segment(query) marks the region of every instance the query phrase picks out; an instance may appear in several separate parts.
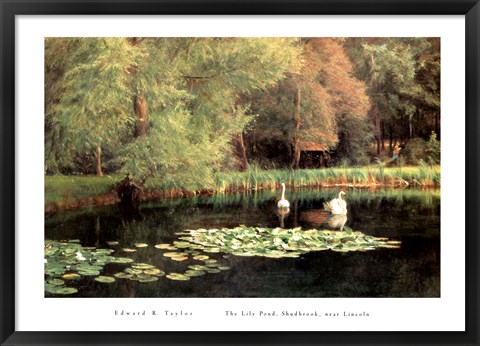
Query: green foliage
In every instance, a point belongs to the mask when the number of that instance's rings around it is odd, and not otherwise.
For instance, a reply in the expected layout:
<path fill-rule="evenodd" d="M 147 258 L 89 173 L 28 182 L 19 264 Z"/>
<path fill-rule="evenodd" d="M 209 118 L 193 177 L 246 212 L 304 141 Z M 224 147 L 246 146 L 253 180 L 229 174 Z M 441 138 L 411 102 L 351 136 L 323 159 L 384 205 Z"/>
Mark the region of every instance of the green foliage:
<path fill-rule="evenodd" d="M 421 160 L 425 161 L 427 158 L 427 143 L 423 139 L 419 138 L 414 138 L 408 142 L 402 150 L 401 155 L 405 160 L 407 164 L 418 164 Z"/>
<path fill-rule="evenodd" d="M 163 188 L 197 190 L 216 187 L 223 172 L 235 172 L 239 158 L 232 148 L 241 133 L 244 137 L 248 159 L 255 164 L 249 171 L 248 186 L 257 187 L 263 179 L 271 181 L 274 176 L 266 177 L 261 168 L 288 167 L 299 143 L 312 142 L 327 145 L 334 162 L 357 166 L 369 164 L 368 150 L 375 132 L 368 114 L 380 117 L 384 129 L 397 137 L 428 136 L 438 120 L 439 98 L 439 43 L 434 39 L 422 39 L 254 38 L 49 38 L 45 39 L 45 169 L 47 173 L 90 174 L 103 169 L 106 173 L 131 174 L 140 179 L 156 179 Z M 415 164 L 421 159 L 430 163 L 439 163 L 441 146 L 436 138 L 431 137 L 423 152 L 413 146 L 406 162 Z M 303 173 L 298 176 L 303 182 L 312 179 Z"/>
<path fill-rule="evenodd" d="M 46 172 L 82 170 L 87 159 L 100 161 L 102 152 L 113 160 L 99 162 L 111 171 L 128 172 L 139 178 L 160 177 L 177 188 L 185 186 L 210 187 L 213 182 L 213 173 L 228 164 L 232 136 L 243 131 L 253 119 L 248 107 L 238 104 L 239 97 L 274 85 L 288 73 L 296 71 L 301 63 L 295 39 L 282 38 L 79 38 L 48 38 L 46 42 L 46 59 L 49 75 L 47 91 L 46 138 Z M 145 125 L 142 133 L 138 132 L 138 125 L 143 121 Z M 140 97 L 144 100 L 142 104 L 137 103 Z"/>
<path fill-rule="evenodd" d="M 439 164 L 440 162 L 440 143 L 437 139 L 436 133 L 432 131 L 428 142 L 425 150 L 426 156 L 427 154 L 428 162 L 431 164 Z"/>
<path fill-rule="evenodd" d="M 73 168 L 76 157 L 88 155 L 93 152 L 106 148 L 114 148 L 120 144 L 120 139 L 126 135 L 134 120 L 130 111 L 132 104 L 131 90 L 128 86 L 128 76 L 125 72 L 124 67 L 134 63 L 136 57 L 135 53 L 124 40 L 105 38 L 90 38 L 88 39 L 61 39 L 68 48 L 68 52 L 59 63 L 63 65 L 64 72 L 54 87 L 61 89 L 58 102 L 51 106 L 47 118 L 50 122 L 53 130 L 46 135 L 47 145 L 47 170 L 56 170 L 60 166 Z M 57 51 L 48 49 L 47 60 Z M 54 39 L 48 39 L 46 45 L 56 43 Z"/>
<path fill-rule="evenodd" d="M 356 69 L 356 74 L 368 84 L 368 91 L 372 104 L 371 116 L 384 126 L 377 128 L 376 137 L 407 138 L 423 136 L 433 130 L 439 130 L 440 92 L 440 75 L 439 40 L 431 38 L 377 38 L 362 39 L 358 38 L 350 41 L 351 52 Z"/>
<path fill-rule="evenodd" d="M 269 163 L 275 156 L 277 166 L 284 167 L 291 164 L 297 138 L 302 143 L 309 142 L 318 143 L 333 149 L 337 144 L 337 160 L 345 158 L 357 163 L 367 161 L 364 154 L 371 138 L 368 133 L 370 129 L 366 117 L 370 104 L 366 92 L 366 86 L 352 75 L 353 67 L 347 55 L 343 39 L 321 38 L 310 38 L 302 41 L 304 66 L 297 74 L 293 74 L 272 88 L 254 95 L 252 102 L 252 109 L 258 115 L 255 125 L 247 134 L 247 138 L 254 148 L 250 152 L 251 156 L 261 162 Z M 344 138 L 349 142 L 341 142 Z"/>
<path fill-rule="evenodd" d="M 339 130 L 339 141 L 335 149 L 334 155 L 337 161 L 345 160 L 349 165 L 358 166 L 365 166 L 369 164 L 371 160 L 368 151 L 373 139 L 373 126 L 370 122 L 365 121 L 364 117 L 357 116 L 350 114 L 343 114 L 339 119 L 337 123 Z"/>
<path fill-rule="evenodd" d="M 195 132 L 189 125 L 189 114 L 183 114 L 179 111 L 168 114 L 164 112 L 161 117 L 153 115 L 155 119 L 147 137 L 139 137 L 128 143 L 119 150 L 117 159 L 122 167 L 120 172 L 132 174 L 139 177 L 160 177 L 166 186 L 179 189 L 186 188 L 194 190 L 213 186 L 213 172 L 215 168 L 215 163 L 219 160 L 219 156 L 215 155 L 216 150 L 215 145 L 219 145 L 218 141 L 210 141 L 210 138 L 203 133 Z"/>

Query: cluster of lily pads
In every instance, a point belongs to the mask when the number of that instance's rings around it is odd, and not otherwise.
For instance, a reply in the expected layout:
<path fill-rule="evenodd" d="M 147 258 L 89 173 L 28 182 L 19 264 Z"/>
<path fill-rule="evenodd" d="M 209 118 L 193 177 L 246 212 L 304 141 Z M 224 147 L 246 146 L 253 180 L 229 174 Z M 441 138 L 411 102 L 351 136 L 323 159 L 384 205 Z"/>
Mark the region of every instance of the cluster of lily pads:
<path fill-rule="evenodd" d="M 68 281 L 77 280 L 86 276 L 96 277 L 95 280 L 99 282 L 114 282 L 116 279 L 99 275 L 105 266 L 110 263 L 131 263 L 134 259 L 123 257 L 115 257 L 110 255 L 116 250 L 110 249 L 98 249 L 94 247 L 83 247 L 78 240 L 73 240 L 62 242 L 46 240 L 44 252 L 45 256 L 45 291 L 50 293 L 63 295 L 68 294 L 73 294 L 77 292 L 76 288 L 67 286 Z"/>
<path fill-rule="evenodd" d="M 205 229 L 191 230 L 177 234 L 182 235 L 181 239 L 196 245 L 200 245 L 205 252 L 221 252 L 239 256 L 261 256 L 273 258 L 298 257 L 302 254 L 313 251 L 331 250 L 338 252 L 363 251 L 373 250 L 377 248 L 400 248 L 400 242 L 367 235 L 361 232 L 355 232 L 350 229 L 343 231 L 317 230 L 303 230 L 299 228 L 290 229 L 253 227 L 240 226 L 232 229 Z"/>
<path fill-rule="evenodd" d="M 153 247 L 164 251 L 163 256 L 178 262 L 193 260 L 201 263 L 189 265 L 183 273 L 168 273 L 148 263 L 134 263 L 133 258 L 112 256 L 114 249 L 98 249 L 94 247 L 84 247 L 76 240 L 61 242 L 45 240 L 45 291 L 54 294 L 64 295 L 77 293 L 77 288 L 67 286 L 67 282 L 85 277 L 95 277 L 95 281 L 103 283 L 111 283 L 119 279 L 126 279 L 143 283 L 154 282 L 164 276 L 170 280 L 185 281 L 195 277 L 222 272 L 231 268 L 206 254 L 207 253 L 223 253 L 226 259 L 230 254 L 237 256 L 260 256 L 272 258 L 298 257 L 302 254 L 314 251 L 332 250 L 337 252 L 366 251 L 381 248 L 400 248 L 400 242 L 378 237 L 369 236 L 361 232 L 355 232 L 345 226 L 345 231 L 289 229 L 239 226 L 231 229 L 198 229 L 177 233 L 179 240 L 169 244 L 158 244 Z M 105 266 L 110 263 L 130 264 L 130 266 L 112 276 L 104 276 L 100 275 Z M 144 243 L 135 243 L 134 247 L 120 249 L 124 252 L 134 252 L 139 248 L 149 247 Z M 113 247 L 120 244 L 111 240 L 108 245 Z"/>
<path fill-rule="evenodd" d="M 157 281 L 161 277 L 165 276 L 171 280 L 185 281 L 193 277 L 216 273 L 230 269 L 230 267 L 221 264 L 198 251 L 201 246 L 186 242 L 177 241 L 173 244 L 158 244 L 154 246 L 159 249 L 169 250 L 162 255 L 176 261 L 183 261 L 190 259 L 203 262 L 201 264 L 192 265 L 183 273 L 166 273 L 160 269 L 148 263 L 135 263 L 132 258 L 111 256 L 115 249 L 98 249 L 94 247 L 83 247 L 78 240 L 59 241 L 45 240 L 45 291 L 52 294 L 63 295 L 73 294 L 78 292 L 77 288 L 68 286 L 68 282 L 86 277 L 95 277 L 95 281 L 102 283 L 112 283 L 119 279 L 127 279 L 144 283 Z M 112 276 L 100 275 L 105 266 L 110 263 L 132 264 L 127 269 Z M 146 248 L 149 244 L 141 243 L 135 243 L 133 247 L 124 248 L 120 250 L 126 253 L 136 252 L 138 248 Z M 108 241 L 107 245 L 114 247 L 120 244 L 115 241 Z M 176 252 L 181 248 L 183 252 Z"/>
<path fill-rule="evenodd" d="M 114 274 L 115 277 L 121 279 L 129 279 L 133 281 L 146 282 L 153 282 L 158 280 L 160 276 L 165 276 L 165 272 L 154 266 L 146 263 L 133 263 L 130 268 L 126 268 L 123 272 L 121 272 Z"/>

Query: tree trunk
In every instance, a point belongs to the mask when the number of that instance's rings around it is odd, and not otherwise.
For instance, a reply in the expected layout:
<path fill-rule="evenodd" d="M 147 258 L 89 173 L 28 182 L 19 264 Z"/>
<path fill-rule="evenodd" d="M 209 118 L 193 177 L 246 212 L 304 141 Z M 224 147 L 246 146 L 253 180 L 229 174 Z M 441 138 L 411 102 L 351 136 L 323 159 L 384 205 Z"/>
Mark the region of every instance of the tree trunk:
<path fill-rule="evenodd" d="M 294 148 L 293 167 L 298 170 L 301 156 L 300 140 L 299 136 L 300 126 L 300 122 L 301 100 L 301 93 L 300 88 L 297 87 L 295 101 L 296 106 L 295 119 L 295 129 L 294 144 Z"/>
<path fill-rule="evenodd" d="M 238 136 L 238 140 L 240 145 L 242 168 L 243 171 L 247 169 L 249 165 L 248 163 L 244 141 L 243 132 L 241 132 Z"/>
<path fill-rule="evenodd" d="M 143 93 L 141 93 L 135 97 L 134 107 L 135 113 L 137 117 L 137 136 L 144 137 L 147 135 L 147 104 L 146 99 Z"/>
<path fill-rule="evenodd" d="M 409 114 L 408 117 L 409 136 L 409 139 L 413 138 L 413 123 L 412 125 L 413 118 L 413 114 Z"/>
<path fill-rule="evenodd" d="M 377 146 L 377 155 L 380 155 L 381 149 L 381 139 L 382 141 L 381 134 L 381 121 L 376 113 L 375 115 L 374 113 L 375 132 L 375 138 Z"/>
<path fill-rule="evenodd" d="M 381 149 L 383 150 L 385 149 L 384 138 L 386 137 L 385 130 L 385 125 L 382 121 L 381 126 Z"/>
<path fill-rule="evenodd" d="M 393 130 L 391 125 L 389 128 L 389 147 L 390 153 L 393 149 Z"/>
<path fill-rule="evenodd" d="M 101 147 L 99 146 L 97 146 L 95 154 L 96 158 L 96 174 L 99 176 L 103 176 L 103 173 L 101 165 Z"/>

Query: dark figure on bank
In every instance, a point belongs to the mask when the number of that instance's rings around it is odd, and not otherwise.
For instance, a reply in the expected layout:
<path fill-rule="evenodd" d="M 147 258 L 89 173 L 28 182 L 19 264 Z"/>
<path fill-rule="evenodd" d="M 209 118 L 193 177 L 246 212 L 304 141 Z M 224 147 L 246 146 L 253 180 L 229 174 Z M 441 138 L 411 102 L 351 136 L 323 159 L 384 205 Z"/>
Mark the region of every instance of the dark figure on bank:
<path fill-rule="evenodd" d="M 120 205 L 123 207 L 127 207 L 137 209 L 140 201 L 140 191 L 142 190 L 143 182 L 136 182 L 129 173 L 123 180 L 116 185 L 116 190 L 118 195 L 120 199 Z"/>

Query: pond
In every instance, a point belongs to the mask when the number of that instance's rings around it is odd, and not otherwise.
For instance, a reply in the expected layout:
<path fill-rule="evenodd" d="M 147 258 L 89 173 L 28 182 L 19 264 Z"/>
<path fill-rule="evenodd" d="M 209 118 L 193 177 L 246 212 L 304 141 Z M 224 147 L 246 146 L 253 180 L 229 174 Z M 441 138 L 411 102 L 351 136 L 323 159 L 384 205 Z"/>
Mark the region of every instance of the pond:
<path fill-rule="evenodd" d="M 348 213 L 346 218 L 329 216 L 323 209 L 323 203 L 338 196 L 339 190 L 322 190 L 302 189 L 286 193 L 291 206 L 288 213 L 279 213 L 277 207 L 278 191 L 253 191 L 248 193 L 207 196 L 143 203 L 137 212 L 121 210 L 118 206 L 99 207 L 54 214 L 45 218 L 45 297 L 419 297 L 440 297 L 440 191 L 414 189 L 376 190 L 348 189 L 347 193 Z"/>

